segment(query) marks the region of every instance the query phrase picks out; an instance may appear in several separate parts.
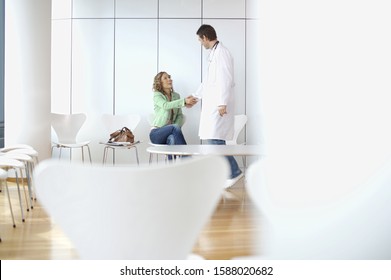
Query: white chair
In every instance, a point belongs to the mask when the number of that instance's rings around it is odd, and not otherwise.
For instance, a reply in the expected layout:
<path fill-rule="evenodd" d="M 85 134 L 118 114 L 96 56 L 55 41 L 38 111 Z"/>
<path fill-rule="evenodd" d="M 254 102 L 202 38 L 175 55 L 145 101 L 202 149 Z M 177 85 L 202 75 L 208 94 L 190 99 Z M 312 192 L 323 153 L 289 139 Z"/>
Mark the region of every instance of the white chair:
<path fill-rule="evenodd" d="M 14 159 L 18 160 L 24 163 L 25 168 L 21 170 L 20 177 L 22 181 L 24 193 L 25 191 L 25 179 L 28 187 L 29 198 L 27 201 L 26 192 L 25 195 L 26 199 L 27 211 L 29 211 L 29 207 L 33 210 L 34 200 L 36 199 L 33 185 L 32 174 L 36 163 L 34 157 L 38 157 L 38 152 L 32 149 L 15 149 L 7 152 L 1 155 L 2 156 L 7 158 Z M 24 170 L 24 174 L 22 173 Z"/>
<path fill-rule="evenodd" d="M 58 141 L 53 141 L 52 150 L 53 155 L 53 148 L 60 148 L 59 157 L 61 159 L 61 153 L 63 148 L 67 148 L 71 150 L 75 148 L 81 148 L 82 160 L 84 163 L 84 148 L 87 147 L 90 160 L 91 164 L 92 163 L 90 150 L 89 145 L 90 141 L 77 141 L 77 136 L 82 126 L 86 120 L 86 116 L 84 113 L 72 114 L 63 114 L 51 113 L 51 124 L 58 138 Z M 70 160 L 72 156 L 72 152 L 70 152 Z"/>
<path fill-rule="evenodd" d="M 60 226 L 73 243 L 81 259 L 108 259 L 131 260 L 186 259 L 191 252 L 199 234 L 213 213 L 221 196 L 221 191 L 228 175 L 228 163 L 221 157 L 201 157 L 172 165 L 142 166 L 138 167 L 124 166 L 109 167 L 74 164 L 54 160 L 41 162 L 36 169 L 35 178 L 38 198 L 53 221 Z"/>
<path fill-rule="evenodd" d="M 259 237 L 261 251 L 258 258 L 268 259 L 329 260 L 351 260 L 355 259 L 366 260 L 391 260 L 391 222 L 389 213 L 391 212 L 391 162 L 360 186 L 352 193 L 332 202 L 314 206 L 307 206 L 302 201 L 299 205 L 291 203 L 287 197 L 282 198 L 276 195 L 274 187 L 267 176 L 271 170 L 265 161 L 261 160 L 249 166 L 247 174 L 247 188 L 251 199 L 263 215 L 262 233 Z M 296 187 L 287 184 L 286 188 Z M 279 195 L 284 196 L 283 189 Z M 305 192 L 301 196 L 306 196 Z"/>
<path fill-rule="evenodd" d="M 238 138 L 241 132 L 244 128 L 247 122 L 248 118 L 246 115 L 242 114 L 240 115 L 235 115 L 234 118 L 234 135 L 232 140 L 230 140 L 226 141 L 226 145 L 244 145 L 245 143 L 246 142 L 241 143 L 238 143 Z M 245 156 L 242 156 L 242 159 L 243 167 L 246 168 L 246 163 Z"/>
<path fill-rule="evenodd" d="M 33 168 L 39 161 L 39 155 L 37 151 L 31 146 L 26 144 L 16 144 L 14 145 L 8 145 L 5 147 L 0 149 L 0 153 L 15 152 L 29 155 L 30 156 L 33 158 Z"/>
<path fill-rule="evenodd" d="M 0 179 L 3 186 L 4 184 L 7 194 L 8 201 L 9 203 L 10 213 L 12 218 L 13 226 L 14 227 L 16 227 L 12 205 L 9 192 L 8 183 L 7 184 L 8 173 L 7 171 L 1 168 L 0 169 Z"/>
<path fill-rule="evenodd" d="M 17 188 L 20 207 L 21 213 L 22 222 L 25 222 L 25 218 L 23 209 L 23 205 L 20 190 L 19 180 L 18 171 L 22 174 L 22 171 L 25 167 L 24 163 L 18 160 L 8 158 L 4 156 L 0 156 L 0 168 L 6 171 L 7 172 L 10 170 L 14 170 L 15 172 Z M 13 226 L 16 227 L 15 221 L 12 209 L 11 202 L 10 200 L 10 208 L 13 222 Z M 9 196 L 8 184 L 7 186 L 6 184 L 7 195 Z"/>
<path fill-rule="evenodd" d="M 0 148 L 0 152 L 6 152 L 16 149 L 33 149 L 33 147 L 29 145 L 25 144 L 15 144 L 13 145 L 8 145 L 2 148 Z"/>
<path fill-rule="evenodd" d="M 134 114 L 121 115 L 117 115 L 104 114 L 102 117 L 102 121 L 106 129 L 108 139 L 111 133 L 124 127 L 128 127 L 133 133 L 137 127 L 141 119 L 140 115 Z M 137 162 L 139 165 L 139 159 L 138 155 L 137 144 L 140 143 L 135 140 L 135 144 L 126 144 L 116 145 L 112 143 L 101 143 L 104 144 L 103 160 L 103 164 L 106 164 L 109 149 L 112 150 L 112 155 L 113 165 L 115 165 L 115 150 L 134 150 Z"/>

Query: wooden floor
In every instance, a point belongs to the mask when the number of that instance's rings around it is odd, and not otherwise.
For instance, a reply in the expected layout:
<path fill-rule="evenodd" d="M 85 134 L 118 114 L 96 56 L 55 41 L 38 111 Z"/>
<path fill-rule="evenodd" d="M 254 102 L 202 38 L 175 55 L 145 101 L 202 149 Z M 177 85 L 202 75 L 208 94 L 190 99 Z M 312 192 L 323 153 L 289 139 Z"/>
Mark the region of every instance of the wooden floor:
<path fill-rule="evenodd" d="M 26 221 L 22 224 L 18 197 L 15 184 L 9 182 L 10 192 L 13 203 L 16 222 L 16 228 L 13 228 L 5 189 L 0 193 L 0 234 L 2 241 L 0 245 L 0 259 L 27 260 L 56 260 L 79 259 L 71 243 L 56 225 L 52 223 L 42 207 L 37 202 L 33 210 L 27 213 Z M 223 196 L 213 216 L 201 233 L 192 251 L 206 259 L 220 260 L 252 255 L 259 251 L 256 244 L 256 238 L 260 233 L 259 221 L 260 216 L 245 194 L 245 190 L 242 180 L 228 191 L 223 191 Z"/>

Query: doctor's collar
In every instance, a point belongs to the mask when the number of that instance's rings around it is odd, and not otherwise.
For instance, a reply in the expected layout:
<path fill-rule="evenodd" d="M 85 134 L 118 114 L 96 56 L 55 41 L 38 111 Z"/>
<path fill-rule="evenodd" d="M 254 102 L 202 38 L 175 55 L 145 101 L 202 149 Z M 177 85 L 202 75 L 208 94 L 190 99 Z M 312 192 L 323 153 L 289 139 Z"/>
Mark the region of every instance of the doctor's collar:
<path fill-rule="evenodd" d="M 217 48 L 217 46 L 219 43 L 219 41 L 216 41 L 214 45 L 212 46 L 212 50 Z"/>

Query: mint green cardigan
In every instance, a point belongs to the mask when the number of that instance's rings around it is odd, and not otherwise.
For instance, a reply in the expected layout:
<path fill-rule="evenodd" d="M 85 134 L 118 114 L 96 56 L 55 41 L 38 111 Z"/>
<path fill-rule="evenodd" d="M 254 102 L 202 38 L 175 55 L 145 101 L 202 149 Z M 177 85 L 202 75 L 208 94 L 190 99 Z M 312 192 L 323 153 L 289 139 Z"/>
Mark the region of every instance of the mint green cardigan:
<path fill-rule="evenodd" d="M 170 119 L 171 115 L 171 110 L 172 108 L 174 113 L 173 118 L 173 124 L 178 124 L 181 128 L 183 124 L 183 114 L 181 108 L 185 106 L 185 99 L 180 97 L 178 93 L 172 91 L 172 101 L 168 101 L 167 97 L 163 93 L 156 91 L 153 97 L 154 106 L 154 110 L 155 116 L 153 122 L 153 126 L 157 127 L 161 127 L 169 124 Z"/>

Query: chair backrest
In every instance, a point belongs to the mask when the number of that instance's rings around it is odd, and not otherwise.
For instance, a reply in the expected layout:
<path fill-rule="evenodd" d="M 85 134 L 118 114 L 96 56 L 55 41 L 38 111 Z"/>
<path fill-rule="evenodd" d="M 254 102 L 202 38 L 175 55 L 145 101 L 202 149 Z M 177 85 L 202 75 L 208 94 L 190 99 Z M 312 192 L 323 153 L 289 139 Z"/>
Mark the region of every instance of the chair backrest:
<path fill-rule="evenodd" d="M 219 157 L 201 157 L 186 160 L 174 165 L 129 167 L 121 166 L 114 167 L 92 166 L 48 160 L 38 165 L 34 174 L 37 197 L 52 218 L 70 238 L 82 259 L 184 259 L 190 254 L 200 232 L 212 214 L 221 196 L 221 192 L 228 174 L 228 166 L 226 161 Z"/>
<path fill-rule="evenodd" d="M 133 133 L 136 128 L 140 122 L 141 118 L 140 115 L 136 114 L 113 115 L 109 114 L 103 114 L 102 116 L 102 120 L 108 133 L 111 133 L 122 128 L 123 127 L 128 127 Z"/>
<path fill-rule="evenodd" d="M 238 136 L 245 126 L 247 122 L 247 116 L 243 114 L 239 115 L 235 115 L 234 118 L 234 135 L 232 140 L 226 141 L 226 144 L 229 145 L 235 145 L 237 144 Z"/>
<path fill-rule="evenodd" d="M 275 188 L 270 179 L 271 167 L 261 160 L 251 165 L 246 174 L 247 182 L 246 186 L 250 197 L 262 214 L 262 234 L 258 238 L 262 251 L 259 256 L 264 259 L 355 259 L 391 259 L 391 221 L 389 217 L 391 210 L 390 200 L 391 196 L 391 162 L 386 165 L 370 179 L 359 187 L 352 193 L 329 203 L 320 203 L 315 206 L 310 206 L 305 203 L 300 203 L 294 206 L 288 201 L 284 190 L 275 194 Z M 290 188 L 293 186 L 287 183 L 285 188 Z M 299 194 L 306 197 L 305 193 Z"/>
<path fill-rule="evenodd" d="M 76 138 L 82 126 L 85 122 L 87 117 L 84 113 L 70 114 L 65 114 L 51 113 L 51 124 L 58 138 L 58 142 L 63 143 L 76 143 Z"/>

